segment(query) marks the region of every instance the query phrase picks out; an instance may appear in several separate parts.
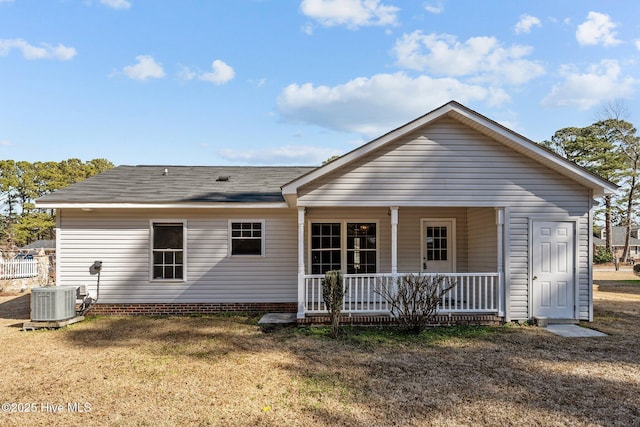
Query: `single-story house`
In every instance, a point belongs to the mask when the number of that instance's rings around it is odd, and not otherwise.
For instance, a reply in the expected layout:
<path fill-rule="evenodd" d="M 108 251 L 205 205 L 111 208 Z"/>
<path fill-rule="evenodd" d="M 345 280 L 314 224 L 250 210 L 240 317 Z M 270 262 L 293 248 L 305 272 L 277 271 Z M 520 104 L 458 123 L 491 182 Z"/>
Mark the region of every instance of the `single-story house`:
<path fill-rule="evenodd" d="M 626 232 L 627 228 L 624 226 L 612 226 L 612 248 L 613 256 L 621 259 L 624 251 L 626 236 Z M 631 231 L 629 251 L 628 257 L 633 262 L 637 261 L 640 257 L 640 241 L 639 237 L 640 229 L 637 227 L 633 227 Z M 593 242 L 595 250 L 606 247 L 606 230 L 603 228 L 600 232 L 599 237 L 594 237 Z"/>
<path fill-rule="evenodd" d="M 592 321 L 592 217 L 594 198 L 614 192 L 617 186 L 560 157 L 519 134 L 458 103 L 452 101 L 320 167 L 241 167 L 121 166 L 36 200 L 38 207 L 57 209 L 56 252 L 59 285 L 88 285 L 95 293 L 95 280 L 87 268 L 96 260 L 103 260 L 97 313 L 171 313 L 261 310 L 296 312 L 299 319 L 324 313 L 321 289 L 323 273 L 334 268 L 343 270 L 346 289 L 344 314 L 388 314 L 389 307 L 373 289 L 393 285 L 393 279 L 408 273 L 449 275 L 457 284 L 442 301 L 441 313 L 453 315 L 492 315 L 506 321 L 541 317 Z"/>

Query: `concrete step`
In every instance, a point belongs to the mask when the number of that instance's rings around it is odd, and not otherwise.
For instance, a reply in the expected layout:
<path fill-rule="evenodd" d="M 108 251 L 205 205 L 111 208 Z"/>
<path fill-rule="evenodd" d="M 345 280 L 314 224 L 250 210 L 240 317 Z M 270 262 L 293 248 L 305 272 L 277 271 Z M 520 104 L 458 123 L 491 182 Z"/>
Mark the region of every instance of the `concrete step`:
<path fill-rule="evenodd" d="M 560 325 L 575 324 L 579 324 L 579 321 L 574 319 L 563 319 L 549 318 L 541 316 L 535 316 L 534 319 L 535 324 L 540 327 L 546 327 L 549 325 Z"/>

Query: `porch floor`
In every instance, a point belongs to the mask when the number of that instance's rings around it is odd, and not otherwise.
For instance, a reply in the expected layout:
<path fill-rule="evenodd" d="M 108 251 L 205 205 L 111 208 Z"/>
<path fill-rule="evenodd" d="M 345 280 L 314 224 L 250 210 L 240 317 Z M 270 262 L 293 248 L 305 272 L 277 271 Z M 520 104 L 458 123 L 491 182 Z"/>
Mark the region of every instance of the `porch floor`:
<path fill-rule="evenodd" d="M 436 316 L 433 326 L 463 325 L 486 326 L 500 325 L 504 320 L 495 314 L 489 314 L 475 313 L 473 314 L 441 314 Z M 396 321 L 390 314 L 377 313 L 379 314 L 343 314 L 340 319 L 340 325 L 360 325 L 364 326 L 393 325 Z M 297 325 L 304 326 L 327 325 L 331 323 L 328 315 L 321 314 L 317 315 L 307 314 L 306 318 L 297 319 Z"/>

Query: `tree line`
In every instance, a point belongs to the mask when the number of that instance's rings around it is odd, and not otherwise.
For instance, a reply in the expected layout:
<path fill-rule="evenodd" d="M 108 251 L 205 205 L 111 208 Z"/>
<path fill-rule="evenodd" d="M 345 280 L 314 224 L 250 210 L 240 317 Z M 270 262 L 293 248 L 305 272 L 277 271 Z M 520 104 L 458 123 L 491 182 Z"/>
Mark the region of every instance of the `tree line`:
<path fill-rule="evenodd" d="M 54 239 L 55 214 L 52 210 L 36 209 L 34 203 L 35 199 L 59 189 L 63 188 L 114 167 L 112 163 L 105 159 L 95 159 L 84 162 L 79 159 L 74 158 L 57 162 L 34 162 L 7 160 L 0 160 L 0 247 L 7 249 L 12 249 L 23 246 L 39 239 Z"/>
<path fill-rule="evenodd" d="M 638 198 L 638 176 L 640 168 L 640 138 L 633 124 L 623 119 L 627 115 L 625 105 L 618 102 L 605 108 L 600 119 L 586 127 L 568 127 L 556 131 L 550 140 L 544 141 L 543 144 L 560 155 L 601 177 L 619 185 L 620 189 L 616 194 L 605 195 L 596 214 L 603 219 L 605 230 L 605 253 L 596 254 L 601 257 L 613 259 L 612 226 L 625 226 L 625 242 L 621 261 L 626 262 L 629 257 L 630 242 L 632 230 L 636 223 L 635 208 Z M 621 260 L 615 259 L 616 263 Z"/>

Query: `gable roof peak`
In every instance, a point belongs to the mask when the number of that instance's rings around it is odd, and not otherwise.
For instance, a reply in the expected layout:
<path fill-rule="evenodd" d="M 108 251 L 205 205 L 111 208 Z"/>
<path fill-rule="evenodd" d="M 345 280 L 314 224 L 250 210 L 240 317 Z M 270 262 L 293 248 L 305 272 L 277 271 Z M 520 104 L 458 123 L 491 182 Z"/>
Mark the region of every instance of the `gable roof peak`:
<path fill-rule="evenodd" d="M 616 192 L 616 185 L 563 158 L 531 140 L 487 117 L 454 100 L 450 101 L 411 121 L 345 154 L 339 158 L 305 174 L 296 178 L 282 187 L 285 198 L 296 196 L 298 188 L 309 183 L 370 153 L 400 138 L 445 116 L 453 118 L 466 126 L 542 164 L 594 191 L 595 197 Z"/>

